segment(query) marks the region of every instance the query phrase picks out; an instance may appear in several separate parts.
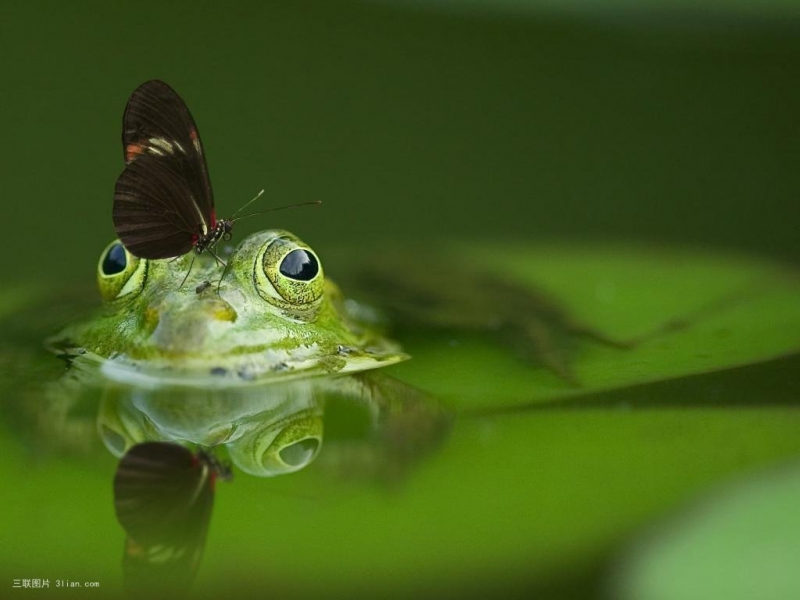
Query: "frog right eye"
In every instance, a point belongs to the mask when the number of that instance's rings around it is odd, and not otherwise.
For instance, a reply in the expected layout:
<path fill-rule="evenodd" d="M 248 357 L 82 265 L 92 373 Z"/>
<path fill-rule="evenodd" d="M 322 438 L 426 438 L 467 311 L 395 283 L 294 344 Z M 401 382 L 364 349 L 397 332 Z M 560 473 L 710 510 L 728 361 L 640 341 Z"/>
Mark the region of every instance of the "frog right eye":
<path fill-rule="evenodd" d="M 97 271 L 98 287 L 104 300 L 109 301 L 125 297 L 134 297 L 143 289 L 147 271 L 147 262 L 133 255 L 118 241 L 114 241 L 105 248 L 99 260 Z"/>
<path fill-rule="evenodd" d="M 322 267 L 314 252 L 299 240 L 288 233 L 275 238 L 265 245 L 256 267 L 255 275 L 257 292 L 267 301 L 288 310 L 312 310 L 319 304 L 324 288 Z"/>
<path fill-rule="evenodd" d="M 321 448 L 324 428 L 321 408 L 316 407 L 299 411 L 282 420 L 254 428 L 227 444 L 227 449 L 231 458 L 240 469 L 250 474 L 261 477 L 270 477 L 298 471 L 308 465 L 316 458 Z"/>

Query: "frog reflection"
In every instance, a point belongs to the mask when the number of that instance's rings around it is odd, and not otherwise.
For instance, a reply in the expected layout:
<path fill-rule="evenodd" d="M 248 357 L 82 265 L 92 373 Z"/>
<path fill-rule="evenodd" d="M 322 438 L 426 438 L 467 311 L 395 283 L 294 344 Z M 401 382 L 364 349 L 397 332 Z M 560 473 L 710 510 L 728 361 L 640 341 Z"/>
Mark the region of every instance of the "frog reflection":
<path fill-rule="evenodd" d="M 319 456 L 322 446 L 326 410 L 333 412 L 334 422 L 343 412 L 350 421 L 365 424 L 356 433 L 334 434 L 334 440 L 322 462 L 348 474 L 384 479 L 398 476 L 443 440 L 451 422 L 450 413 L 431 397 L 390 377 L 373 373 L 345 377 L 299 379 L 269 384 L 207 390 L 175 386 L 145 391 L 118 384 L 107 387 L 98 415 L 98 430 L 107 448 L 119 457 L 135 444 L 147 441 L 174 441 L 225 450 L 236 468 L 251 475 L 267 477 L 291 473 L 307 466 Z"/>
<path fill-rule="evenodd" d="M 204 390 L 186 386 L 163 386 L 148 390 L 116 382 L 106 382 L 97 419 L 98 431 L 107 448 L 122 459 L 115 480 L 115 503 L 119 523 L 126 531 L 123 571 L 127 589 L 135 596 L 158 594 L 168 589 L 172 596 L 185 594 L 197 572 L 212 514 L 214 477 L 227 472 L 214 457 L 227 454 L 236 469 L 253 476 L 268 477 L 291 473 L 310 465 L 316 459 L 325 472 L 393 484 L 399 483 L 413 465 L 434 450 L 445 439 L 452 421 L 450 413 L 431 397 L 392 378 L 375 372 L 331 378 L 306 378 L 263 384 Z M 334 438 L 323 446 L 326 415 L 344 409 L 346 420 L 365 423 L 365 427 Z M 193 463 L 185 444 L 201 448 Z M 138 453 L 146 458 L 131 466 L 131 457 Z M 134 485 L 119 487 L 120 479 Z M 74 362 L 81 364 L 87 359 L 79 356 Z"/>
<path fill-rule="evenodd" d="M 74 358 L 69 378 L 62 380 L 62 395 L 83 404 L 87 397 L 101 395 L 96 427 L 106 447 L 121 459 L 114 484 L 116 516 L 126 535 L 122 564 L 125 586 L 131 596 L 186 595 L 198 571 L 212 517 L 215 480 L 229 473 L 215 457 L 228 456 L 237 471 L 261 477 L 289 474 L 312 464 L 315 459 L 324 472 L 392 484 L 400 483 L 411 467 L 435 449 L 446 438 L 452 419 L 450 413 L 431 397 L 388 376 L 372 372 L 336 377 L 301 378 L 268 383 L 204 389 L 183 385 L 161 385 L 150 389 L 107 379 L 102 363 L 84 355 Z M 364 428 L 337 435 L 323 445 L 326 416 L 333 414 L 333 430 L 343 410 L 347 421 L 365 424 Z M 228 494 L 235 493 L 236 485 L 224 486 Z M 199 447 L 196 455 L 185 447 Z"/>

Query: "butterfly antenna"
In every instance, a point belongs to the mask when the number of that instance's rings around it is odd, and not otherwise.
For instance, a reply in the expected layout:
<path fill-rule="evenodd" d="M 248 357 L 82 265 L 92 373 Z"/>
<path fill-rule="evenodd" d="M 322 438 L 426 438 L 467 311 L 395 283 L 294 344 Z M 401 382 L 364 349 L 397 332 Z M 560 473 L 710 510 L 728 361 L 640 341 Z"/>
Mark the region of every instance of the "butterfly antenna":
<path fill-rule="evenodd" d="M 263 188 L 256 196 L 242 206 L 233 214 L 229 220 L 234 221 L 236 216 L 244 209 L 258 199 L 264 194 L 265 190 Z"/>
<path fill-rule="evenodd" d="M 247 218 L 268 212 L 286 209 L 296 207 L 314 205 L 318 205 L 322 204 L 322 201 L 309 201 L 311 202 L 306 202 L 274 207 L 240 216 L 240 217 L 230 219 L 231 223 L 242 219 Z"/>

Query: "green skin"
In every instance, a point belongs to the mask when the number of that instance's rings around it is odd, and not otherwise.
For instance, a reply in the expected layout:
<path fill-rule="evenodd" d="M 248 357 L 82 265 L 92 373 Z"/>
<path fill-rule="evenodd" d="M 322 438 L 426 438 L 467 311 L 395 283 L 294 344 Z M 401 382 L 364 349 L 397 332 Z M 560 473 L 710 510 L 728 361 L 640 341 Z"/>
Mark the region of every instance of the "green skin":
<path fill-rule="evenodd" d="M 335 284 L 324 278 L 321 263 L 318 274 L 310 281 L 295 280 L 280 273 L 280 262 L 295 249 L 312 250 L 289 232 L 269 229 L 246 238 L 232 254 L 221 283 L 222 270 L 211 257 L 187 255 L 175 260 L 141 260 L 124 251 L 126 266 L 118 273 L 106 273 L 108 252 L 124 250 L 118 242 L 112 242 L 102 253 L 98 266 L 98 285 L 105 301 L 103 312 L 91 321 L 68 328 L 50 343 L 62 353 L 88 352 L 113 364 L 115 378 L 124 378 L 126 373 L 148 374 L 161 382 L 166 376 L 201 385 L 217 380 L 229 386 L 232 382 L 285 378 L 300 375 L 351 373 L 391 364 L 407 358 L 394 343 L 381 337 L 370 324 L 359 317 L 359 306 L 345 301 Z"/>

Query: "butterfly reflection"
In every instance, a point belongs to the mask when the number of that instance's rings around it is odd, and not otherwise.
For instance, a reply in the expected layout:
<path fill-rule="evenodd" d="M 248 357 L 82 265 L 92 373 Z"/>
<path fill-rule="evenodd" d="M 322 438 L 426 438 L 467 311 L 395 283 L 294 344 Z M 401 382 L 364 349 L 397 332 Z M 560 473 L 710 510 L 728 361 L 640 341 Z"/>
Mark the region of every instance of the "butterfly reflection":
<path fill-rule="evenodd" d="M 123 567 L 125 586 L 129 594 L 150 596 L 155 592 L 174 595 L 185 593 L 193 581 L 201 559 L 213 507 L 215 483 L 218 478 L 230 480 L 232 475 L 229 467 L 220 463 L 214 456 L 204 450 L 195 453 L 178 444 L 163 442 L 147 442 L 133 446 L 121 459 L 114 478 L 114 502 L 117 519 L 126 533 Z"/>

